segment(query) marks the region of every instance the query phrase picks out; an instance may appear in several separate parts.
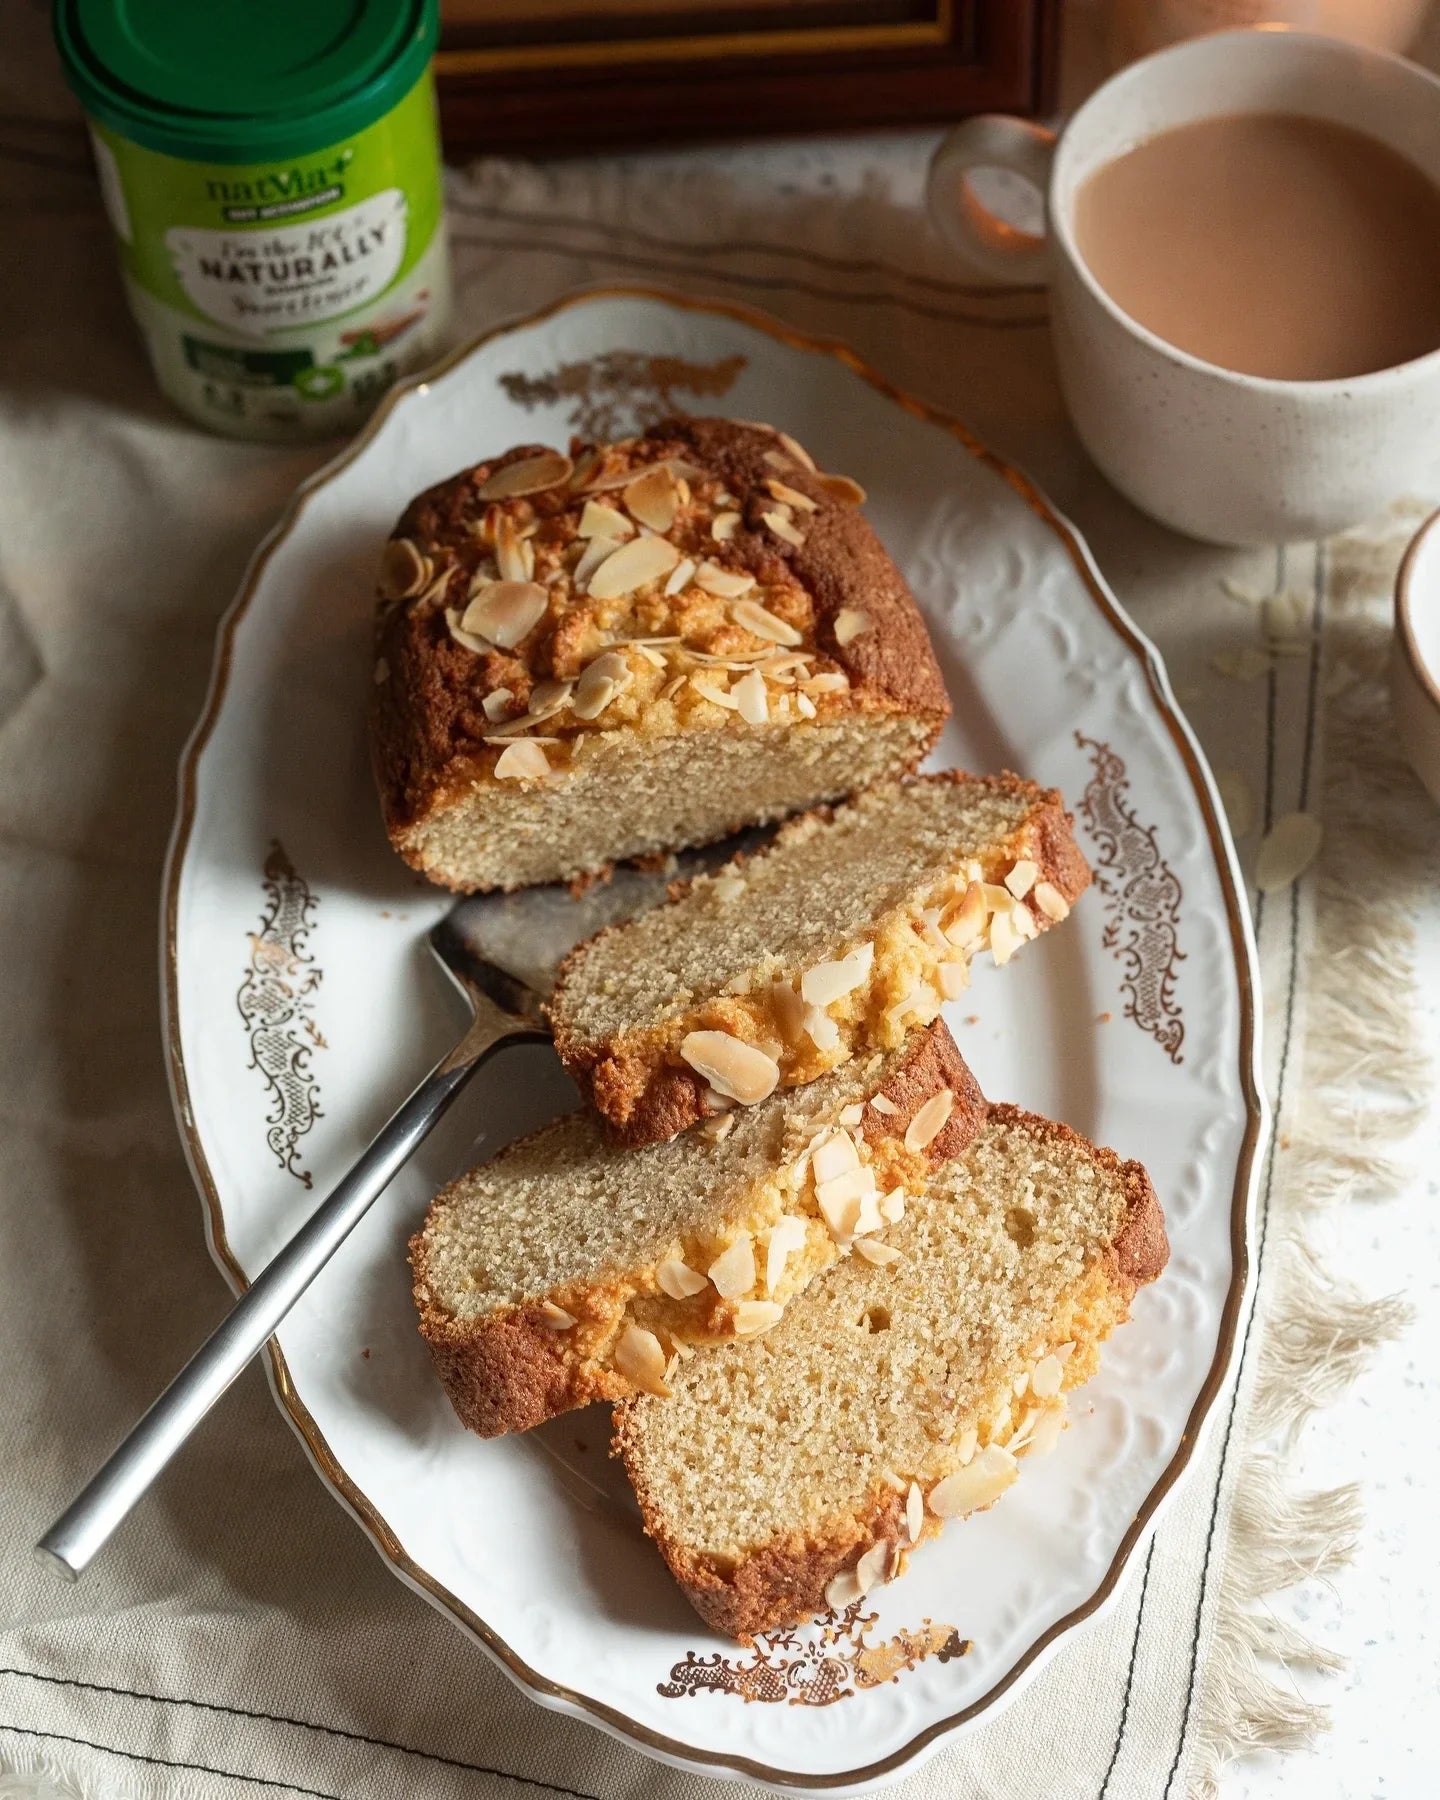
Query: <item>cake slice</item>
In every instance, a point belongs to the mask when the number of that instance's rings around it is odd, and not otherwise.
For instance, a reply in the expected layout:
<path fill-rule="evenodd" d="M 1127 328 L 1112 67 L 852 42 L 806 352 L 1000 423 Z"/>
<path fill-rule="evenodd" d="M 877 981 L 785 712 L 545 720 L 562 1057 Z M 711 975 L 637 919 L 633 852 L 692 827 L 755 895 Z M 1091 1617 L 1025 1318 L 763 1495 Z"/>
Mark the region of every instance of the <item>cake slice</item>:
<path fill-rule="evenodd" d="M 1064 1422 L 1065 1395 L 1096 1372 L 1100 1342 L 1125 1319 L 1135 1290 L 1161 1273 L 1168 1254 L 1160 1208 L 1145 1172 L 1059 1126 L 1009 1106 L 995 1106 L 962 1149 L 932 1173 L 925 1192 L 885 1238 L 883 1263 L 851 1257 L 811 1285 L 767 1335 L 682 1363 L 664 1400 L 639 1397 L 616 1408 L 615 1443 L 638 1496 L 645 1524 L 695 1608 L 716 1630 L 740 1638 L 845 1606 L 902 1569 L 912 1547 L 951 1519 L 988 1506 L 1016 1479 L 1020 1458 L 1050 1448 Z"/>
<path fill-rule="evenodd" d="M 876 784 L 846 805 L 787 823 L 766 850 L 674 890 L 670 901 L 586 940 L 562 964 L 549 1010 L 557 1050 L 571 1075 L 623 1144 L 634 1146 L 669 1138 L 718 1108 L 752 1104 L 774 1091 L 806 1083 L 861 1051 L 892 1048 L 966 988 L 969 958 L 986 949 L 998 962 L 1065 915 L 1090 878 L 1059 794 L 1010 775 L 983 778 L 952 772 Z"/>
<path fill-rule="evenodd" d="M 958 1152 L 983 1116 L 984 1101 L 942 1022 L 893 1052 L 856 1059 L 804 1090 L 716 1120 L 677 1143 L 629 1153 L 610 1146 L 593 1114 L 577 1113 L 516 1143 L 439 1194 L 411 1245 L 415 1300 L 437 1369 L 463 1424 L 485 1436 L 526 1429 L 568 1408 L 641 1390 L 664 1395 L 676 1359 L 690 1348 L 766 1331 L 819 1272 L 851 1250 L 874 1257 L 935 1163 Z"/>
<path fill-rule="evenodd" d="M 875 778 L 916 767 L 950 712 L 941 675 L 911 592 L 859 509 L 865 494 L 848 478 L 823 474 L 796 441 L 768 426 L 688 418 L 612 444 L 518 448 L 439 483 L 408 505 L 382 555 L 370 732 L 386 827 L 396 851 L 431 880 L 461 891 L 586 877 L 617 861 L 693 846 L 849 793 Z"/>

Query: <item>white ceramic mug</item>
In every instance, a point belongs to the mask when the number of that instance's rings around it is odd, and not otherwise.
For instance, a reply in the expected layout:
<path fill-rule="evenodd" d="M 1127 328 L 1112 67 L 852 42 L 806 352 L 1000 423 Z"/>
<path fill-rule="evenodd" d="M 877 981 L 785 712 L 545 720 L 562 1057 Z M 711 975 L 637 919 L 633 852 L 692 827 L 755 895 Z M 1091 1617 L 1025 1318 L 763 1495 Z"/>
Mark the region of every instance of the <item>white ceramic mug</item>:
<path fill-rule="evenodd" d="M 1173 347 L 1131 318 L 1102 290 L 1077 248 L 1073 227 L 1076 192 L 1090 173 L 1157 132 L 1202 118 L 1239 112 L 1281 112 L 1319 117 L 1364 132 L 1404 155 L 1440 184 L 1440 79 L 1398 58 L 1312 34 L 1260 30 L 1218 33 L 1167 48 L 1115 75 L 1080 108 L 1059 137 L 1018 118 L 990 114 L 964 121 L 941 144 L 930 170 L 929 205 L 937 225 L 971 266 L 1002 283 L 1048 283 L 1060 383 L 1078 434 L 1101 469 L 1138 507 L 1185 534 L 1224 544 L 1257 544 L 1316 538 L 1356 524 L 1402 495 L 1440 490 L 1440 350 L 1393 368 L 1351 378 L 1319 381 L 1277 380 L 1226 370 Z M 1047 200 L 1044 238 L 1019 233 L 986 211 L 967 179 L 971 171 L 995 166 L 1033 182 Z"/>

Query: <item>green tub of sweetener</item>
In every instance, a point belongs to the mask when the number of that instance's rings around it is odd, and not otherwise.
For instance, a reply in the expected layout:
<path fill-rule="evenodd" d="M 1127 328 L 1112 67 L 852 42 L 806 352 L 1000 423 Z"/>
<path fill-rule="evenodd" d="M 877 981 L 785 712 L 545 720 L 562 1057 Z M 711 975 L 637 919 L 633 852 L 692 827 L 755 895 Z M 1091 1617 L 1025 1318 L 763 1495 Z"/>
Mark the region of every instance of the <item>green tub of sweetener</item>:
<path fill-rule="evenodd" d="M 222 433 L 280 441 L 330 436 L 355 429 L 389 386 L 433 360 L 447 332 L 450 296 L 438 135 L 430 63 L 438 30 L 438 0 L 57 0 L 54 31 L 68 78 L 88 115 L 97 170 L 131 305 L 162 391 L 189 417 Z"/>

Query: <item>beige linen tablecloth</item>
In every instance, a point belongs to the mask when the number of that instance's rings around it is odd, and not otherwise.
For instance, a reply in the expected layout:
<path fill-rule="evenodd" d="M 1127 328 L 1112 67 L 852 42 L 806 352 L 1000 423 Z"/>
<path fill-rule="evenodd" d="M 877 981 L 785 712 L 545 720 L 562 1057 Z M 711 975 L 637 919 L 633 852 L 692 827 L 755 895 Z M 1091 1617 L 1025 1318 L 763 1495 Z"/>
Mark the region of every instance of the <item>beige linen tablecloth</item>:
<path fill-rule="evenodd" d="M 32 1538 L 226 1307 L 171 1119 L 162 1063 L 155 947 L 159 880 L 179 751 L 203 696 L 215 624 L 257 538 L 320 455 L 223 443 L 177 422 L 155 392 L 125 315 L 81 132 L 51 73 L 39 9 L 18 19 L 0 134 L 6 275 L 0 297 L 0 911 L 5 949 L 0 1022 L 0 1469 L 0 1792 L 169 1797 L 464 1795 L 499 1792 L 679 1800 L 722 1791 L 531 1705 L 457 1630 L 397 1582 L 316 1480 L 255 1372 L 241 1381 L 83 1585 L 66 1588 L 27 1559 Z M 1041 294 L 982 294 L 961 283 L 921 223 L 915 198 L 928 140 L 902 140 L 531 169 L 494 164 L 452 181 L 452 210 L 462 326 L 474 332 L 587 280 L 636 278 L 748 300 L 853 342 L 888 375 L 961 413 L 1079 520 L 1118 592 L 1164 649 L 1236 806 L 1254 811 L 1240 847 L 1248 865 L 1264 822 L 1298 806 L 1326 813 L 1324 872 L 1259 904 L 1271 1084 L 1282 1137 L 1261 1181 L 1258 1310 L 1203 1455 L 1103 1624 L 1076 1637 L 1017 1704 L 904 1783 L 906 1795 L 1156 1796 L 1202 1788 L 1237 1750 L 1302 1744 L 1323 1720 L 1308 1672 L 1332 1657 L 1275 1590 L 1339 1568 L 1355 1538 L 1361 1455 L 1332 1458 L 1319 1495 L 1294 1495 L 1281 1448 L 1307 1409 L 1334 1397 L 1403 1314 L 1339 1284 L 1303 1244 L 1317 1204 L 1399 1184 L 1383 1159 L 1427 1092 L 1408 995 L 1410 903 L 1423 884 L 1434 819 L 1393 756 L 1376 679 L 1388 575 L 1413 508 L 1324 550 L 1236 555 L 1182 543 L 1138 517 L 1087 468 L 1060 415 Z"/>

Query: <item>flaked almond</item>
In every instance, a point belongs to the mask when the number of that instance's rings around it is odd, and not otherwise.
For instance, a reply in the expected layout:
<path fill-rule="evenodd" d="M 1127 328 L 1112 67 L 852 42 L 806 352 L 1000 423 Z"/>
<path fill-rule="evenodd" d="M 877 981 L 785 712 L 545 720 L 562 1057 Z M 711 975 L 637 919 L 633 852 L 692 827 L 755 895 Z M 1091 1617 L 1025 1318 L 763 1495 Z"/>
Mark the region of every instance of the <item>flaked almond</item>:
<path fill-rule="evenodd" d="M 431 565 L 412 540 L 402 537 L 389 540 L 382 551 L 380 562 L 379 587 L 382 597 L 392 600 L 411 597 L 425 587 L 429 579 Z"/>
<path fill-rule="evenodd" d="M 806 1005 L 790 981 L 775 981 L 769 989 L 768 994 L 772 1017 L 786 1042 L 793 1042 L 805 1028 Z"/>
<path fill-rule="evenodd" d="M 923 1494 L 918 1484 L 912 1481 L 908 1488 L 905 1511 L 907 1534 L 912 1544 L 918 1542 L 923 1528 L 925 1507 Z"/>
<path fill-rule="evenodd" d="M 495 535 L 496 561 L 502 581 L 527 582 L 533 575 L 534 559 L 532 546 L 521 538 L 514 519 L 507 514 L 501 513 Z"/>
<path fill-rule="evenodd" d="M 537 683 L 532 688 L 527 710 L 530 717 L 537 721 L 542 721 L 561 711 L 571 698 L 575 685 L 572 681 L 547 679 Z"/>
<path fill-rule="evenodd" d="M 789 1256 L 805 1247 L 808 1235 L 806 1221 L 796 1215 L 785 1215 L 767 1232 L 765 1252 L 765 1285 L 767 1292 L 773 1294 L 780 1282 Z"/>
<path fill-rule="evenodd" d="M 679 562 L 667 581 L 662 591 L 666 597 L 674 596 L 688 586 L 696 572 L 696 564 L 693 559 L 685 558 Z"/>
<path fill-rule="evenodd" d="M 623 502 L 632 515 L 643 524 L 662 534 L 669 531 L 674 523 L 678 507 L 678 492 L 675 478 L 666 466 L 646 471 L 623 490 Z"/>
<path fill-rule="evenodd" d="M 678 1258 L 668 1258 L 661 1261 L 656 1267 L 656 1279 L 662 1293 L 675 1300 L 689 1299 L 707 1288 L 707 1278 Z"/>
<path fill-rule="evenodd" d="M 784 512 L 776 509 L 765 512 L 761 516 L 763 521 L 777 537 L 797 548 L 804 545 L 805 535 Z"/>
<path fill-rule="evenodd" d="M 1053 1450 L 1066 1424 L 1066 1409 L 1062 1404 L 1044 1409 L 1036 1422 L 1030 1437 L 1029 1455 L 1047 1455 Z"/>
<path fill-rule="evenodd" d="M 853 1128 L 862 1126 L 864 1114 L 864 1102 L 853 1102 L 844 1107 L 838 1116 L 838 1122 L 842 1127 Z"/>
<path fill-rule="evenodd" d="M 541 1310 L 544 1322 L 548 1328 L 558 1331 L 568 1330 L 577 1324 L 577 1317 L 557 1304 L 547 1300 L 542 1303 Z"/>
<path fill-rule="evenodd" d="M 873 1170 L 866 1165 L 816 1185 L 816 1202 L 832 1234 L 840 1239 L 848 1238 L 863 1226 L 862 1211 L 867 1200 L 874 1211 L 875 1183 Z"/>
<path fill-rule="evenodd" d="M 803 693 L 797 693 L 794 697 L 796 709 L 804 719 L 812 719 L 816 718 L 816 708 L 809 696 Z"/>
<path fill-rule="evenodd" d="M 769 716 L 769 701 L 764 677 L 759 670 L 753 669 L 738 680 L 730 690 L 742 718 L 749 724 L 756 725 L 766 723 Z"/>
<path fill-rule="evenodd" d="M 793 627 L 770 612 L 758 602 L 750 600 L 739 600 L 731 609 L 731 616 L 734 622 L 753 635 L 784 646 L 792 648 L 803 643 L 803 635 Z"/>
<path fill-rule="evenodd" d="M 679 563 L 679 551 L 668 540 L 658 537 L 640 536 L 624 544 L 604 560 L 590 577 L 587 592 L 593 598 L 604 600 L 622 598 L 669 574 Z"/>
<path fill-rule="evenodd" d="M 584 591 L 592 575 L 620 546 L 624 539 L 603 535 L 590 539 L 574 568 L 571 578 L 574 589 L 578 592 Z"/>
<path fill-rule="evenodd" d="M 899 1223 L 904 1216 L 906 1205 L 906 1195 L 903 1189 L 898 1187 L 877 1201 L 877 1210 L 883 1222 L 891 1224 Z"/>
<path fill-rule="evenodd" d="M 861 1159 L 857 1145 L 846 1129 L 840 1129 L 820 1139 L 812 1149 L 811 1164 L 817 1186 L 831 1181 L 861 1167 Z"/>
<path fill-rule="evenodd" d="M 602 653 L 585 666 L 576 685 L 573 703 L 573 709 L 577 718 L 588 721 L 598 717 L 619 693 L 631 684 L 633 678 L 624 654 L 614 649 Z"/>
<path fill-rule="evenodd" d="M 457 609 L 445 608 L 445 617 L 449 634 L 453 640 L 469 651 L 475 654 L 485 654 L 492 648 L 485 639 L 467 631 L 463 627 L 460 613 Z"/>
<path fill-rule="evenodd" d="M 958 900 L 944 912 L 940 920 L 940 929 L 957 950 L 964 950 L 979 941 L 985 929 L 985 921 L 988 910 L 985 904 L 985 889 L 979 881 L 972 881 Z"/>
<path fill-rule="evenodd" d="M 864 504 L 867 497 L 865 489 L 850 477 L 840 474 L 822 473 L 817 475 L 818 483 L 829 497 L 843 504 L 857 506 Z"/>
<path fill-rule="evenodd" d="M 838 670 L 819 671 L 803 684 L 808 693 L 821 695 L 848 691 L 850 687 L 849 677 L 842 671 Z"/>
<path fill-rule="evenodd" d="M 516 647 L 543 618 L 549 605 L 546 588 L 529 581 L 502 580 L 489 583 L 479 590 L 466 608 L 461 620 L 463 630 L 482 636 L 498 647 L 508 649 Z"/>
<path fill-rule="evenodd" d="M 969 965 L 962 959 L 943 962 L 935 971 L 937 989 L 942 999 L 947 1002 L 958 1000 L 969 987 Z"/>
<path fill-rule="evenodd" d="M 818 510 L 818 503 L 778 478 L 767 477 L 764 484 L 772 497 L 787 506 L 807 512 L 812 512 Z"/>
<path fill-rule="evenodd" d="M 861 986 L 870 977 L 874 959 L 874 945 L 868 941 L 844 957 L 816 965 L 802 974 L 800 991 L 804 1001 L 818 1007 L 825 1007 Z"/>
<path fill-rule="evenodd" d="M 1046 1354 L 1030 1373 L 1030 1384 L 1032 1392 L 1039 1398 L 1046 1399 L 1052 1398 L 1059 1394 L 1063 1378 L 1062 1363 L 1052 1354 Z"/>
<path fill-rule="evenodd" d="M 670 1392 L 665 1380 L 667 1363 L 661 1344 L 654 1334 L 634 1324 L 629 1324 L 619 1339 L 612 1358 L 615 1371 L 640 1390 L 667 1398 Z"/>
<path fill-rule="evenodd" d="M 705 1118 L 696 1128 L 699 1135 L 709 1143 L 719 1143 L 733 1127 L 735 1121 L 733 1112 Z"/>
<path fill-rule="evenodd" d="M 636 467 L 586 482 L 586 491 L 591 493 L 606 492 L 632 485 L 642 477 L 658 471 L 667 472 L 676 482 L 702 478 L 706 472 L 684 459 L 676 456 L 662 459 L 657 462 Z"/>
<path fill-rule="evenodd" d="M 826 1052 L 837 1047 L 840 1041 L 839 1025 L 821 1008 L 812 1004 L 805 1004 L 802 1028 L 810 1037 L 817 1050 Z"/>
<path fill-rule="evenodd" d="M 707 560 L 699 563 L 694 574 L 694 583 L 704 591 L 722 599 L 735 599 L 751 591 L 756 586 L 755 577 L 746 573 L 726 570 Z"/>
<path fill-rule="evenodd" d="M 723 1298 L 737 1298 L 749 1292 L 756 1282 L 756 1267 L 753 1242 L 749 1233 L 742 1233 L 707 1269 L 708 1277 Z"/>
<path fill-rule="evenodd" d="M 778 1303 L 766 1300 L 742 1300 L 734 1307 L 733 1330 L 737 1336 L 755 1335 L 769 1329 L 778 1323 L 783 1315 L 783 1307 Z"/>
<path fill-rule="evenodd" d="M 614 508 L 602 502 L 589 499 L 583 509 L 577 530 L 577 536 L 590 540 L 602 536 L 618 541 L 633 535 L 635 528 L 631 520 Z"/>
<path fill-rule="evenodd" d="M 899 1110 L 896 1104 L 882 1093 L 872 1096 L 869 1103 L 875 1111 L 885 1116 L 894 1116 Z"/>
<path fill-rule="evenodd" d="M 1319 820 L 1307 812 L 1297 811 L 1281 816 L 1261 841 L 1255 862 L 1255 883 L 1260 892 L 1267 894 L 1280 891 L 1289 886 L 1308 870 L 1320 851 L 1323 834 Z"/>
<path fill-rule="evenodd" d="M 843 1570 L 831 1579 L 824 1591 L 826 1605 L 833 1611 L 840 1612 L 862 1597 L 861 1592 L 853 1571 Z"/>
<path fill-rule="evenodd" d="M 1035 886 L 1032 896 L 1033 901 L 1043 915 L 1053 921 L 1058 922 L 1067 918 L 1071 906 L 1059 889 L 1049 882 L 1040 882 Z"/>
<path fill-rule="evenodd" d="M 809 452 L 791 435 L 783 430 L 776 432 L 780 443 L 793 459 L 808 471 L 815 472 L 817 467 Z"/>
<path fill-rule="evenodd" d="M 943 1087 L 920 1107 L 911 1120 L 904 1137 L 905 1148 L 912 1152 L 922 1151 L 936 1139 L 944 1128 L 952 1113 L 955 1099 L 953 1091 Z"/>
<path fill-rule="evenodd" d="M 853 1249 L 864 1260 L 877 1267 L 884 1267 L 902 1259 L 902 1253 L 891 1245 L 870 1237 L 859 1237 L 854 1242 Z"/>
<path fill-rule="evenodd" d="M 517 460 L 494 472 L 477 490 L 478 498 L 487 501 L 523 496 L 545 491 L 568 482 L 574 468 L 571 459 L 557 451 L 545 450 L 535 455 Z"/>
<path fill-rule="evenodd" d="M 490 722 L 497 722 L 506 716 L 509 703 L 513 697 L 513 690 L 507 687 L 500 687 L 489 692 L 482 701 L 482 709 Z"/>
<path fill-rule="evenodd" d="M 855 1580 L 862 1596 L 886 1578 L 890 1547 L 887 1541 L 882 1540 L 876 1543 L 860 1557 L 855 1570 Z"/>
<path fill-rule="evenodd" d="M 777 1062 L 759 1050 L 726 1032 L 718 1030 L 700 1030 L 689 1033 L 680 1046 L 681 1057 L 720 1093 L 746 1105 L 756 1104 L 774 1091 L 780 1074 Z"/>
<path fill-rule="evenodd" d="M 545 779 L 550 773 L 550 766 L 543 747 L 532 739 L 522 739 L 508 744 L 502 751 L 495 765 L 494 773 L 497 779 Z"/>
<path fill-rule="evenodd" d="M 1015 899 L 1022 899 L 1034 886 L 1040 872 L 1038 866 L 1032 860 L 1022 859 L 1017 861 L 1004 880 L 1004 885 Z"/>
<path fill-rule="evenodd" d="M 711 535 L 716 542 L 728 542 L 735 536 L 741 524 L 741 515 L 738 511 L 726 510 L 717 513 L 712 520 Z"/>
<path fill-rule="evenodd" d="M 990 1444 L 964 1468 L 944 1478 L 931 1489 L 927 1501 L 930 1511 L 940 1518 L 960 1517 L 987 1506 L 1000 1497 L 1018 1475 L 1018 1464 L 1014 1455 L 1000 1445 Z"/>
<path fill-rule="evenodd" d="M 988 943 L 996 966 L 1003 966 L 1010 960 L 1021 941 L 1012 921 L 1009 910 L 995 912 L 990 919 Z"/>
<path fill-rule="evenodd" d="M 705 699 L 716 705 L 729 710 L 739 711 L 739 703 L 730 691 L 720 686 L 713 677 L 700 674 L 692 674 L 689 678 L 691 686 Z"/>
<path fill-rule="evenodd" d="M 840 609 L 835 618 L 833 627 L 836 641 L 841 647 L 846 647 L 873 627 L 871 617 L 864 609 L 846 607 Z"/>

